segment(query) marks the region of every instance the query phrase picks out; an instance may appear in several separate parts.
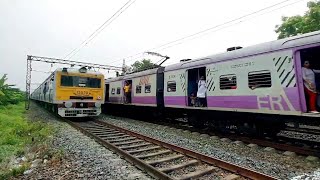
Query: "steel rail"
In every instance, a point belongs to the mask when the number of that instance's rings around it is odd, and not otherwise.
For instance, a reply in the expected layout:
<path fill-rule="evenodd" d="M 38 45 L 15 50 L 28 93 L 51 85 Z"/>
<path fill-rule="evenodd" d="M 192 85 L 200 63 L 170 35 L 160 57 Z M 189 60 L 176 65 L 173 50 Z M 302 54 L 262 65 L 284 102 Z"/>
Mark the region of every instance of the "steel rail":
<path fill-rule="evenodd" d="M 263 147 L 271 147 L 277 150 L 284 151 L 289 151 L 294 152 L 301 155 L 308 156 L 310 155 L 320 157 L 320 153 L 319 149 L 312 149 L 312 148 L 296 146 L 282 143 L 278 142 L 270 141 L 270 140 L 254 138 L 245 136 L 230 134 L 214 133 L 213 135 L 212 133 L 205 130 L 201 130 L 193 128 L 193 127 L 177 125 L 178 124 L 173 124 L 163 123 L 165 124 L 159 123 L 155 123 L 158 124 L 163 125 L 179 129 L 194 131 L 201 133 L 218 136 L 218 137 L 223 138 L 228 138 L 232 140 L 236 140 L 241 141 L 245 143 L 249 143 L 256 144 Z M 295 143 L 293 142 L 300 143 L 298 142 L 305 143 L 311 143 L 315 145 L 320 144 L 320 142 L 312 142 L 307 140 L 299 139 L 294 139 L 283 136 L 279 136 L 278 138 L 285 141 L 286 142 Z"/>
<path fill-rule="evenodd" d="M 156 144 L 165 148 L 171 149 L 173 151 L 181 153 L 193 158 L 198 159 L 209 164 L 217 166 L 223 169 L 231 172 L 236 173 L 247 178 L 253 179 L 257 179 L 261 180 L 266 179 L 276 179 L 278 178 L 274 177 L 243 167 L 212 157 L 203 154 L 190 150 L 165 142 L 146 136 L 126 129 L 110 124 L 104 121 L 100 121 L 96 120 L 94 122 L 117 130 L 146 141 Z M 130 160 L 138 160 L 138 165 L 143 162 L 139 159 L 130 157 Z M 154 171 L 153 168 L 152 171 Z"/>
<path fill-rule="evenodd" d="M 159 171 L 152 166 L 141 161 L 140 159 L 136 158 L 128 153 L 109 142 L 104 140 L 98 136 L 91 133 L 86 130 L 80 126 L 73 122 L 69 120 L 64 120 L 73 127 L 77 129 L 84 134 L 94 139 L 99 143 L 105 147 L 115 152 L 126 159 L 128 161 L 132 163 L 138 167 L 139 168 L 148 172 L 151 176 L 162 179 L 167 180 L 172 180 L 172 178 L 166 174 L 160 171 Z"/>
<path fill-rule="evenodd" d="M 298 154 L 305 155 L 311 155 L 320 157 L 320 152 L 316 149 L 307 148 L 295 146 L 287 144 L 279 143 L 261 139 L 257 139 L 246 137 L 241 137 L 229 136 L 225 136 L 233 140 L 239 140 L 245 143 L 251 143 L 256 144 L 260 146 L 267 147 L 271 147 L 278 150 L 285 151 L 289 151 L 294 152 Z M 287 143 L 290 139 L 293 140 L 290 138 L 286 138 Z M 281 139 L 285 139 L 285 137 L 281 137 Z"/>

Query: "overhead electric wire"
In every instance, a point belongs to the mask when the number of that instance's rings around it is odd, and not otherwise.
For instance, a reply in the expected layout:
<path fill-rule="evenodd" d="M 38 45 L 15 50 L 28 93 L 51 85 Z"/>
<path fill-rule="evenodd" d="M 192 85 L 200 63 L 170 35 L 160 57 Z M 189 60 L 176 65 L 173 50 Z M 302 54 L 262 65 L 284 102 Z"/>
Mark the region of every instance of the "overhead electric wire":
<path fill-rule="evenodd" d="M 98 33 L 100 33 L 102 31 L 110 24 L 117 18 L 125 11 L 137 0 L 133 0 L 132 3 L 125 7 L 120 13 L 115 16 L 115 18 L 114 18 L 104 27 L 90 39 L 89 40 L 86 44 L 88 43 L 98 35 Z"/>
<path fill-rule="evenodd" d="M 283 8 L 289 6 L 290 6 L 297 3 L 303 1 L 307 1 L 305 0 L 300 0 L 293 2 L 289 4 L 287 4 L 278 8 L 274 9 L 271 10 L 260 14 L 255 16 L 248 19 L 239 21 L 227 26 L 225 26 L 213 31 L 212 32 L 215 32 L 229 27 L 239 24 L 243 22 L 259 16 L 263 16 L 262 15 L 270 13 Z M 174 44 L 170 46 L 159 49 L 159 51 L 170 48 L 177 45 L 181 44 L 184 42 L 179 42 L 176 44 Z M 198 37 L 195 37 L 191 39 L 190 40 L 198 38 L 202 36 L 202 35 Z M 210 33 L 211 33 L 211 32 L 207 32 Z"/>
<path fill-rule="evenodd" d="M 74 49 L 69 53 L 62 59 L 69 59 L 72 57 L 91 41 L 100 33 L 108 26 L 117 18 L 133 4 L 136 0 L 129 0 L 119 9 L 109 18 L 100 26 L 89 36 L 80 44 L 80 47 Z"/>
<path fill-rule="evenodd" d="M 238 24 L 245 21 L 246 20 L 242 20 L 243 19 L 259 13 L 272 8 L 288 2 L 292 0 L 285 0 L 283 1 L 282 1 L 267 7 L 261 9 L 242 16 L 236 18 L 220 24 L 214 26 L 200 31 L 186 36 L 180 38 L 161 45 L 136 54 L 119 59 L 115 61 L 110 62 L 110 64 L 117 62 L 120 60 L 129 58 L 134 57 L 140 55 L 142 55 L 138 57 L 142 57 L 143 53 L 147 51 L 150 51 L 164 47 L 174 43 L 179 42 L 181 41 L 197 35 L 205 33 L 217 28 L 237 21 L 241 20 L 243 21 L 238 22 L 227 27 L 229 27 L 233 25 Z M 277 9 L 271 10 L 273 11 L 268 11 L 267 13 L 280 9 L 290 5 L 291 5 L 304 0 L 298 0 L 300 1 L 296 1 L 290 4 L 285 5 Z M 214 31 L 217 31 L 226 28 L 226 27 L 224 27 L 217 30 Z M 128 60 L 127 62 L 130 62 L 136 59 L 136 58 L 132 60 Z M 266 13 L 262 13 L 264 14 L 259 14 L 261 15 L 266 14 Z M 172 47 L 176 45 L 173 45 L 169 47 Z M 165 49 L 169 48 L 168 46 L 167 48 L 163 48 Z M 180 44 L 182 43 L 177 43 Z"/>

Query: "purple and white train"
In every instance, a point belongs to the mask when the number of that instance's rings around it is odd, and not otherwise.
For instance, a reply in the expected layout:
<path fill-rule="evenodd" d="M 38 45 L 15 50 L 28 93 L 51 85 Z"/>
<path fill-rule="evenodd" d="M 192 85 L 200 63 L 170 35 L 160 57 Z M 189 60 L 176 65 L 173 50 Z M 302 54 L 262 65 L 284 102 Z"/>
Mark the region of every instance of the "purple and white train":
<path fill-rule="evenodd" d="M 223 53 L 192 60 L 182 61 L 176 64 L 117 77 L 106 80 L 106 100 L 105 111 L 117 111 L 121 113 L 133 113 L 137 116 L 149 113 L 178 118 L 187 115 L 188 121 L 194 125 L 211 125 L 218 128 L 231 128 L 244 132 L 250 131 L 268 133 L 275 133 L 284 127 L 284 123 L 289 121 L 320 124 L 320 114 L 308 114 L 306 99 L 304 91 L 301 68 L 303 61 L 308 60 L 314 69 L 320 69 L 320 31 L 274 41 L 230 51 Z M 191 106 L 190 95 L 197 92 L 197 82 L 200 76 L 205 76 L 207 90 L 206 95 L 207 107 L 197 107 Z M 132 85 L 131 104 L 124 104 L 124 94 L 123 87 L 126 80 Z M 320 77 L 315 78 L 320 82 Z"/>

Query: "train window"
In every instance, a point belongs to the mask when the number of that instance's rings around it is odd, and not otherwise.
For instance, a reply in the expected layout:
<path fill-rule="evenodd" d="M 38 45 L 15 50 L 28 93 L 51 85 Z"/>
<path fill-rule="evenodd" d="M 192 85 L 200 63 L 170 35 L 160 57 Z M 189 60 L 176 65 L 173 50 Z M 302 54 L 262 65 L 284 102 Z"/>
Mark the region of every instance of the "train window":
<path fill-rule="evenodd" d="M 221 75 L 220 78 L 220 89 L 223 90 L 233 89 L 237 89 L 237 79 L 235 74 L 230 74 L 228 75 Z"/>
<path fill-rule="evenodd" d="M 146 83 L 145 88 L 145 93 L 151 93 L 151 85 L 147 85 Z"/>
<path fill-rule="evenodd" d="M 61 86 L 73 86 L 73 77 L 71 76 L 61 76 Z"/>
<path fill-rule="evenodd" d="M 248 85 L 250 89 L 263 88 L 271 87 L 272 85 L 271 76 L 271 72 L 268 70 L 262 70 L 264 71 L 259 71 L 249 72 L 248 76 L 248 80 L 249 84 Z"/>
<path fill-rule="evenodd" d="M 117 94 L 120 94 L 121 90 L 121 88 L 119 86 L 117 89 Z"/>
<path fill-rule="evenodd" d="M 101 79 L 95 78 L 87 78 L 86 87 L 95 88 L 100 88 L 101 86 Z"/>
<path fill-rule="evenodd" d="M 101 86 L 101 79 L 95 78 L 84 77 L 72 76 L 68 76 L 62 75 L 61 78 L 61 86 L 79 87 L 85 87 L 96 88 L 100 88 Z"/>
<path fill-rule="evenodd" d="M 176 82 L 174 81 L 168 81 L 167 84 L 167 92 L 176 92 Z"/>
<path fill-rule="evenodd" d="M 136 94 L 140 94 L 141 92 L 141 85 L 137 85 L 136 88 Z"/>
<path fill-rule="evenodd" d="M 115 88 L 112 88 L 111 90 L 111 94 L 115 94 Z"/>

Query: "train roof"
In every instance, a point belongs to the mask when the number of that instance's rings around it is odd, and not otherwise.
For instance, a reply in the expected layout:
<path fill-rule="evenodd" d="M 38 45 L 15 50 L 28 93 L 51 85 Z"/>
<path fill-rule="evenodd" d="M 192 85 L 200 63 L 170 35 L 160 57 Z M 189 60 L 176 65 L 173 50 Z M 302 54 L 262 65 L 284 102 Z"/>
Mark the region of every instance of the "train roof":
<path fill-rule="evenodd" d="M 79 73 L 79 69 L 81 68 L 75 68 L 71 67 L 73 68 L 67 68 L 67 71 L 71 73 Z M 90 70 L 92 69 L 87 69 L 87 72 L 85 73 L 92 74 L 101 75 L 102 73 L 98 71 Z M 54 71 L 56 72 L 60 72 L 64 69 L 62 68 L 58 68 Z"/>
<path fill-rule="evenodd" d="M 111 82 L 123 80 L 130 79 L 134 78 L 148 75 L 152 74 L 156 74 L 158 69 L 159 68 L 154 68 L 156 69 L 151 69 L 135 73 L 129 74 L 124 75 L 126 76 L 121 76 L 113 78 L 107 79 L 105 80 L 106 84 L 107 82 Z"/>
<path fill-rule="evenodd" d="M 38 89 L 53 75 L 57 72 L 60 72 L 64 69 L 62 68 L 57 68 L 54 72 L 49 75 L 41 84 L 41 85 L 39 85 L 31 94 Z M 87 69 L 87 73 L 86 71 L 87 74 L 104 75 L 101 72 L 97 71 L 95 71 Z M 70 72 L 75 73 L 79 73 L 79 69 L 81 68 L 77 68 L 71 67 L 72 68 L 67 68 L 67 71 Z"/>
<path fill-rule="evenodd" d="M 226 52 L 218 54 L 208 56 L 175 64 L 166 66 L 164 71 L 170 71 L 178 69 L 183 69 L 192 67 L 196 67 L 207 64 L 222 61 L 239 58 L 259 54 L 290 48 L 295 47 L 318 43 L 320 43 L 320 31 L 316 31 L 314 32 L 308 33 L 301 35 L 273 41 L 260 44 L 251 46 L 244 48 Z"/>

